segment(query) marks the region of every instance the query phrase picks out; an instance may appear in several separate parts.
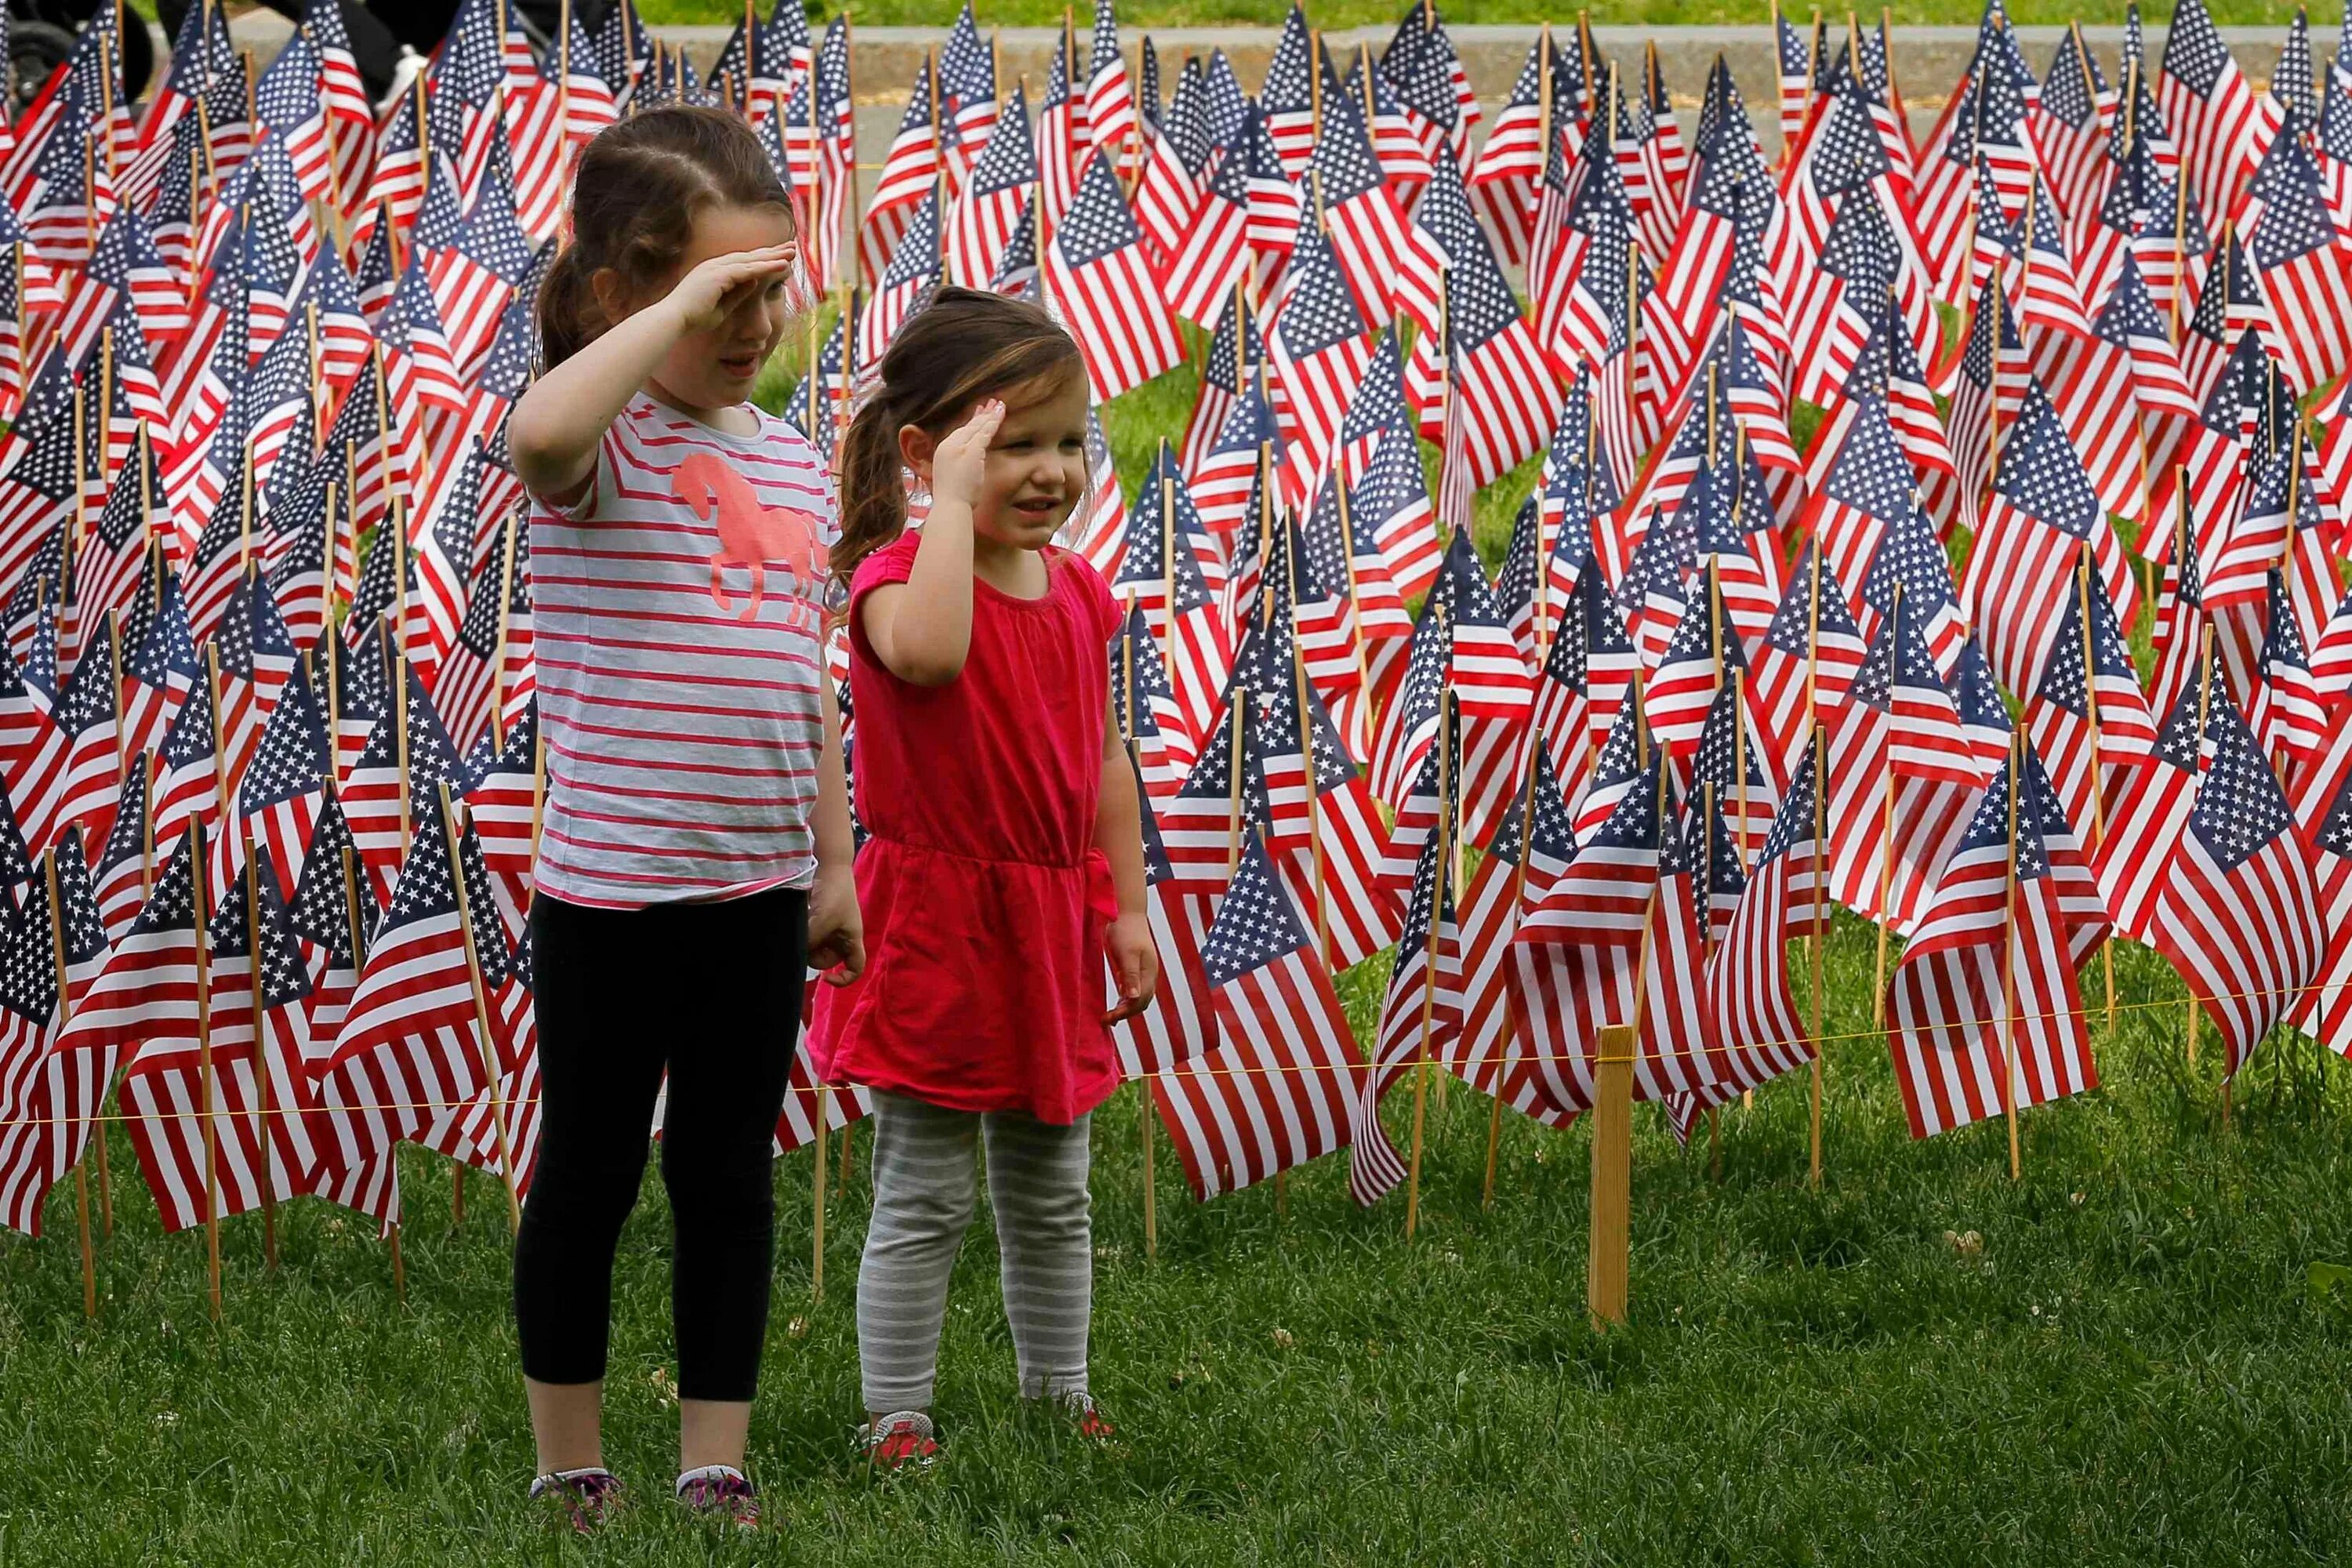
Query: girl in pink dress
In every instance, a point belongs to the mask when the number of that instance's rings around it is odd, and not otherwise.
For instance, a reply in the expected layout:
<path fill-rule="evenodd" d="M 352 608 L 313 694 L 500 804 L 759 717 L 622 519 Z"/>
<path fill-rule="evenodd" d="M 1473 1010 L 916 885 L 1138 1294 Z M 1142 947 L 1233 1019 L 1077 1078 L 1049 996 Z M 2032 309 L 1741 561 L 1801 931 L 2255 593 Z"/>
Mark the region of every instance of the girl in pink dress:
<path fill-rule="evenodd" d="M 1109 708 L 1108 648 L 1120 618 L 1099 574 L 1051 540 L 1085 493 L 1087 380 L 1076 343 L 1039 308 L 995 295 L 947 288 L 892 338 L 876 390 L 845 435 L 841 464 L 843 528 L 831 562 L 848 589 L 856 804 L 868 838 L 856 862 L 869 958 L 863 979 L 829 997 L 815 1045 L 820 1067 L 833 1080 L 867 1085 L 875 1094 L 874 1203 L 856 1302 L 869 1455 L 887 1467 L 929 1460 L 937 1447 L 929 1412 L 950 1271 L 975 1203 L 975 1145 L 985 1142 L 1006 1307 L 1024 1397 L 1058 1401 L 1090 1436 L 1109 1435 L 1087 1390 L 1092 1256 L 1087 1180 L 1089 1114 L 1119 1082 L 1108 1024 L 1149 1004 L 1158 967 L 1147 924 L 1139 795 Z M 906 470 L 932 495 L 919 531 L 906 528 Z M 1100 1007 L 1107 953 L 1123 1000 L 1108 1019 Z"/>

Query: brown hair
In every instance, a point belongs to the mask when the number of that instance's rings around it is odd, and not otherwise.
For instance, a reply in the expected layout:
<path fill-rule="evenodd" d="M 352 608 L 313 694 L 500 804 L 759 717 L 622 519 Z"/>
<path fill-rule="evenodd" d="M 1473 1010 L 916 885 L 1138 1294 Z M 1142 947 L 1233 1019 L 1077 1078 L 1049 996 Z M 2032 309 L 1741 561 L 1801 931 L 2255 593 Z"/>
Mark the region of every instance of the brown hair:
<path fill-rule="evenodd" d="M 897 540 L 906 526 L 906 495 L 898 432 L 909 424 L 938 438 L 947 434 L 950 422 L 981 399 L 1035 382 L 1058 389 L 1086 371 L 1076 344 L 1063 327 L 1038 304 L 951 285 L 939 289 L 926 307 L 898 329 L 880 362 L 878 384 L 856 414 L 842 443 L 838 462 L 842 527 L 828 559 L 837 579 L 846 585 L 864 557 Z"/>
<path fill-rule="evenodd" d="M 774 168 L 756 135 L 739 119 L 716 108 L 668 103 L 623 119 L 596 134 L 582 153 L 573 186 L 569 240 L 550 268 L 536 300 L 545 363 L 551 367 L 580 351 L 612 325 L 596 299 L 593 280 L 601 270 L 612 269 L 634 294 L 648 293 L 668 277 L 689 247 L 695 217 L 709 207 L 776 205 L 790 218 L 792 207 Z"/>

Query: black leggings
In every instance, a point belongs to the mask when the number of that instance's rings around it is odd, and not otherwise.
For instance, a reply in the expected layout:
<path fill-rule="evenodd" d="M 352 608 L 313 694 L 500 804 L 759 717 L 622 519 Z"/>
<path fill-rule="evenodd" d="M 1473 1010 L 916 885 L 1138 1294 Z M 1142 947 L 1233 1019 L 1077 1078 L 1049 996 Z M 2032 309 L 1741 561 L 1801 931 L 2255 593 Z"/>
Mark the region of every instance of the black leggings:
<path fill-rule="evenodd" d="M 774 1224 L 772 1144 L 799 1030 L 806 942 L 805 894 L 777 889 L 732 900 L 616 910 L 588 909 L 538 896 L 530 911 L 543 1102 L 538 1164 L 516 1244 L 514 1293 L 523 1372 L 536 1381 L 564 1385 L 599 1381 L 605 1372 L 613 1268 L 618 1236 L 640 1190 L 656 1097 L 668 1073 L 660 1164 L 673 1215 L 673 1311 L 682 1397 L 748 1402 L 754 1393 L 769 1306 Z"/>

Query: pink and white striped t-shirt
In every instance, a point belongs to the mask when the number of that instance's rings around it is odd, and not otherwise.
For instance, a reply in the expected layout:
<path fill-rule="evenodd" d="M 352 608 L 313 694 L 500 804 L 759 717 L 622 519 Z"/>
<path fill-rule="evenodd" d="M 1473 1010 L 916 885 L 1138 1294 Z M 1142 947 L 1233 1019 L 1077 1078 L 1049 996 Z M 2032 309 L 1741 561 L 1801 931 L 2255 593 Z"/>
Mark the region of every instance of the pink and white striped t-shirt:
<path fill-rule="evenodd" d="M 536 876 L 539 889 L 567 903 L 612 908 L 734 897 L 781 886 L 807 888 L 815 871 L 811 816 L 822 741 L 824 554 L 837 528 L 823 459 L 791 425 L 754 409 L 761 433 L 736 437 L 638 394 L 603 438 L 590 492 L 567 510 L 533 499 L 531 544 L 538 696 L 547 753 L 547 792 Z"/>

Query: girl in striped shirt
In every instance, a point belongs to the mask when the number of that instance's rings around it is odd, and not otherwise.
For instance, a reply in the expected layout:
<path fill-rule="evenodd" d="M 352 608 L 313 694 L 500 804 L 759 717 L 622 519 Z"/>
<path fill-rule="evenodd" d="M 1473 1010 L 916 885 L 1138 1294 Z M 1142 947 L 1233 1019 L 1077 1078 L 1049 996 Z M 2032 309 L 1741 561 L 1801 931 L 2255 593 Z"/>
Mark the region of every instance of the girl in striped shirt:
<path fill-rule="evenodd" d="M 541 1147 L 516 1248 L 514 1305 L 540 1468 L 532 1495 L 559 1498 L 582 1529 L 602 1519 L 618 1494 L 601 1456 L 600 1413 L 615 1243 L 640 1186 L 656 1095 L 667 1079 L 661 1167 L 671 1206 L 682 1500 L 746 1522 L 757 1516 L 742 1462 L 768 1306 L 773 1226 L 770 1150 L 797 1042 L 805 968 L 845 981 L 864 967 L 839 729 L 821 644 L 833 507 L 824 464 L 805 438 L 746 401 L 790 322 L 798 250 L 787 197 L 752 132 L 716 110 L 666 105 L 618 122 L 586 147 L 577 174 L 569 240 L 538 300 L 547 370 L 513 409 L 508 435 L 515 468 L 530 492 L 539 690 L 549 781 L 530 919 L 543 1089 Z"/>

